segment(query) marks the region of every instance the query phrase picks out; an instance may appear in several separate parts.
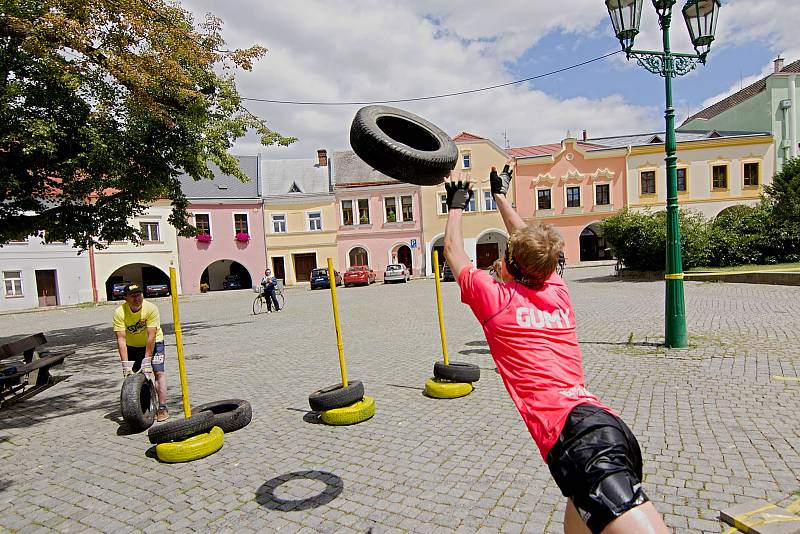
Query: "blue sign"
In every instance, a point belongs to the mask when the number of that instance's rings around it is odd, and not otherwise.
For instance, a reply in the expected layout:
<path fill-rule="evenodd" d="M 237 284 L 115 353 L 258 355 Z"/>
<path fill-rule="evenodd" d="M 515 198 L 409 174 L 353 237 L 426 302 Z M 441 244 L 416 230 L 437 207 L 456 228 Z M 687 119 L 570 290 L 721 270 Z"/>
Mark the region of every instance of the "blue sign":
<path fill-rule="evenodd" d="M 417 240 L 415 239 L 411 239 L 410 244 L 411 248 L 415 249 L 417 245 Z"/>

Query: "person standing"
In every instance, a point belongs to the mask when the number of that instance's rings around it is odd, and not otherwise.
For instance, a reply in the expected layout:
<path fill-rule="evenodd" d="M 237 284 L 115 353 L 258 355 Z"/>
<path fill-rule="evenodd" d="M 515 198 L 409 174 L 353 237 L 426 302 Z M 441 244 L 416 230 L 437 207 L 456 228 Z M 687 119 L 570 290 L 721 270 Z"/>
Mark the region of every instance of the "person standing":
<path fill-rule="evenodd" d="M 112 323 L 113 329 L 116 335 L 117 345 L 123 371 L 123 379 L 140 369 L 148 375 L 152 372 L 159 400 L 156 418 L 159 423 L 170 418 L 167 406 L 167 385 L 165 367 L 164 335 L 160 325 L 160 314 L 158 308 L 153 304 L 144 300 L 142 288 L 136 284 L 128 284 L 123 290 L 124 303 L 115 310 Z"/>
<path fill-rule="evenodd" d="M 276 312 L 281 312 L 276 296 L 277 280 L 271 273 L 271 269 L 266 269 L 264 275 L 261 280 L 261 284 L 264 288 L 264 295 L 267 305 L 267 313 L 271 313 L 273 306 Z"/>

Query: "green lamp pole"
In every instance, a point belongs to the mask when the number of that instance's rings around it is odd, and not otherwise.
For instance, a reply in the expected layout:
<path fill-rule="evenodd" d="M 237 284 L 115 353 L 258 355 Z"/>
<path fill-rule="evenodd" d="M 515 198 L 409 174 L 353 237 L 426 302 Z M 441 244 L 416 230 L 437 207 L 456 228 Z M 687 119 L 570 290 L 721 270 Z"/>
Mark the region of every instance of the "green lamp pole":
<path fill-rule="evenodd" d="M 672 18 L 672 10 L 675 0 L 651 0 L 658 14 L 662 34 L 663 51 L 633 50 L 634 39 L 639 32 L 643 0 L 605 0 L 617 38 L 628 58 L 635 58 L 638 64 L 652 73 L 665 77 L 666 101 L 666 135 L 665 152 L 667 188 L 666 285 L 665 324 L 665 343 L 667 347 L 680 348 L 688 346 L 685 312 L 682 259 L 681 254 L 678 198 L 677 187 L 675 117 L 672 93 L 672 78 L 689 73 L 700 63 L 704 64 L 714 37 L 721 0 L 688 0 L 682 11 L 696 54 L 675 53 L 671 51 L 669 35 Z"/>

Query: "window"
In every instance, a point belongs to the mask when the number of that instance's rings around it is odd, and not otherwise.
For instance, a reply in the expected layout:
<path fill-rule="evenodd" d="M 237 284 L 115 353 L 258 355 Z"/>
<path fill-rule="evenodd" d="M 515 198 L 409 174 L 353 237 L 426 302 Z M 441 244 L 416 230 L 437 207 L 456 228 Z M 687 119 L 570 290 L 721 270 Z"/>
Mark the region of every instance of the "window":
<path fill-rule="evenodd" d="M 744 186 L 749 187 L 754 187 L 759 185 L 759 162 L 752 162 L 750 163 L 744 163 Z"/>
<path fill-rule="evenodd" d="M 286 218 L 286 214 L 274 214 L 270 217 L 272 218 L 273 230 L 274 233 L 287 233 Z"/>
<path fill-rule="evenodd" d="M 245 213 L 237 213 L 233 215 L 234 219 L 234 234 L 244 233 L 245 234 L 249 234 L 248 221 L 248 215 Z"/>
<path fill-rule="evenodd" d="M 198 234 L 204 234 L 211 235 L 210 222 L 210 214 L 195 214 L 195 225 L 198 230 Z"/>
<path fill-rule="evenodd" d="M 728 185 L 727 177 L 728 169 L 727 165 L 713 165 L 712 168 L 712 187 L 715 189 L 727 189 Z"/>
<path fill-rule="evenodd" d="M 342 200 L 342 225 L 353 225 L 354 221 L 353 214 L 354 214 L 353 207 L 353 200 Z"/>
<path fill-rule="evenodd" d="M 309 231 L 322 231 L 322 221 L 321 212 L 310 212 L 307 214 L 308 218 Z"/>
<path fill-rule="evenodd" d="M 548 210 L 552 209 L 551 189 L 543 189 L 537 191 L 537 209 L 542 210 Z"/>
<path fill-rule="evenodd" d="M 599 206 L 606 205 L 610 204 L 610 184 L 597 184 L 595 190 L 596 197 L 595 201 L 595 205 Z"/>
<path fill-rule="evenodd" d="M 3 273 L 5 292 L 5 297 L 18 297 L 23 296 L 22 287 L 21 271 L 4 271 Z"/>
<path fill-rule="evenodd" d="M 473 194 L 470 198 L 469 202 L 466 207 L 465 206 L 464 212 L 475 212 L 476 210 L 476 204 L 475 195 Z"/>
<path fill-rule="evenodd" d="M 677 168 L 677 191 L 686 193 L 687 189 L 687 168 Z"/>
<path fill-rule="evenodd" d="M 465 152 L 462 154 L 463 168 L 467 169 L 471 168 L 471 153 L 469 152 Z"/>
<path fill-rule="evenodd" d="M 397 214 L 396 197 L 387 197 L 384 199 L 385 209 L 385 214 L 386 222 L 397 222 Z"/>
<path fill-rule="evenodd" d="M 350 266 L 368 265 L 368 255 L 366 250 L 362 247 L 354 247 L 349 253 Z"/>
<path fill-rule="evenodd" d="M 653 169 L 653 171 L 643 171 L 640 173 L 641 189 L 641 194 L 644 195 L 652 194 L 656 194 L 656 188 L 655 181 L 656 177 L 656 173 Z"/>
<path fill-rule="evenodd" d="M 401 198 L 402 220 L 408 222 L 414 220 L 413 213 L 413 205 L 412 196 L 402 196 Z"/>
<path fill-rule="evenodd" d="M 566 191 L 567 199 L 567 207 L 581 207 L 580 190 L 579 186 L 574 187 L 567 187 Z"/>
<path fill-rule="evenodd" d="M 369 205 L 369 199 L 357 199 L 358 206 L 358 210 L 359 224 L 370 224 Z"/>
<path fill-rule="evenodd" d="M 442 214 L 446 214 L 448 213 L 448 209 L 446 199 L 447 201 L 447 197 L 446 193 L 440 193 L 439 195 L 440 213 Z"/>
<path fill-rule="evenodd" d="M 484 211 L 490 211 L 497 209 L 495 200 L 490 190 L 488 191 L 484 191 Z"/>
<path fill-rule="evenodd" d="M 160 241 L 159 232 L 159 226 L 157 222 L 141 222 L 140 226 L 144 241 L 152 242 L 156 242 Z"/>

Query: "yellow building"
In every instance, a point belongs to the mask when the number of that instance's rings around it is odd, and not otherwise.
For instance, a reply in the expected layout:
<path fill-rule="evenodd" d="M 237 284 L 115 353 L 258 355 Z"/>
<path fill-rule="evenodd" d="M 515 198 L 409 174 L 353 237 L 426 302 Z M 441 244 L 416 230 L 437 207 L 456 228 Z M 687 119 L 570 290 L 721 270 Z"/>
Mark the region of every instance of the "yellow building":
<path fill-rule="evenodd" d="M 773 136 L 767 133 L 752 132 L 684 131 L 677 132 L 677 158 L 679 203 L 681 207 L 698 211 L 708 218 L 716 217 L 725 208 L 740 204 L 753 205 L 759 201 L 764 185 L 770 183 L 775 172 L 775 156 Z M 627 147 L 629 152 L 627 159 L 627 205 L 633 209 L 651 208 L 656 211 L 666 209 L 666 171 L 664 157 L 664 134 L 655 133 L 642 135 L 590 139 L 589 142 L 604 146 Z"/>
<path fill-rule="evenodd" d="M 454 137 L 459 153 L 459 160 L 453 172 L 454 179 L 467 179 L 472 182 L 475 193 L 473 201 L 465 213 L 463 221 L 464 242 L 466 251 L 475 265 L 480 268 L 488 268 L 505 250 L 508 234 L 492 197 L 489 182 L 489 174 L 492 166 L 500 171 L 505 163 L 510 162 L 511 158 L 505 151 L 490 140 L 469 133 L 463 132 Z M 443 261 L 444 232 L 447 218 L 446 195 L 443 183 L 437 186 L 425 186 L 421 188 L 421 199 L 423 215 L 423 235 L 425 243 L 426 260 L 425 273 L 430 276 L 433 272 L 432 253 L 434 249 L 438 251 L 440 265 Z M 509 196 L 513 203 L 513 192 L 509 191 Z"/>
<path fill-rule="evenodd" d="M 335 269 L 341 271 L 338 260 L 337 239 L 339 220 L 330 181 L 327 152 L 320 149 L 317 159 L 287 160 L 263 160 L 263 187 L 267 256 L 267 261 L 275 276 L 283 280 L 286 285 L 309 282 L 311 269 L 327 266 L 327 257 L 333 258 Z"/>

